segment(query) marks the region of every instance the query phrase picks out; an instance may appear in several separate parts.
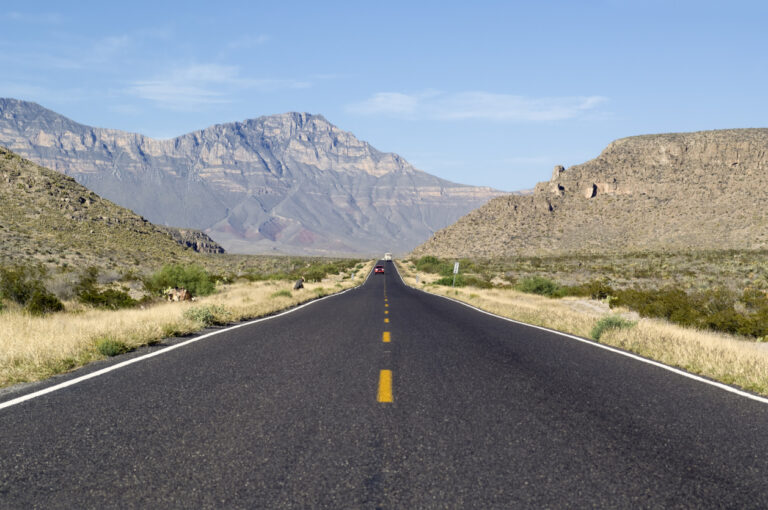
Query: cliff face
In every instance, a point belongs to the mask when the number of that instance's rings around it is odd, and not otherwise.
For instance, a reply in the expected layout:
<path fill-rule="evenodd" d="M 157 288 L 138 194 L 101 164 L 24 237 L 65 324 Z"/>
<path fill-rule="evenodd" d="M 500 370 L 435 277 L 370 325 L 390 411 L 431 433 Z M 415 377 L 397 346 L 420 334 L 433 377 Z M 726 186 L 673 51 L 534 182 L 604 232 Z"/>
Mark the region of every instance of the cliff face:
<path fill-rule="evenodd" d="M 501 193 L 495 190 L 451 183 L 415 169 L 398 155 L 383 153 L 327 122 L 322 116 L 303 113 L 291 113 L 214 126 L 169 140 L 154 140 L 141 135 L 81 125 L 32 103 L 0 98 L 0 144 L 38 163 L 66 174 L 101 195 L 144 216 L 156 223 L 203 230 L 229 251 L 243 253 L 281 252 L 322 254 L 396 252 L 408 251 L 438 230 Z"/>
<path fill-rule="evenodd" d="M 494 257 L 543 254 L 708 249 L 756 249 L 768 246 L 768 129 L 742 129 L 630 137 L 614 141 L 594 160 L 565 169 L 556 167 L 549 182 L 539 183 L 531 196 L 506 196 L 497 198 L 443 230 L 415 250 L 414 254 L 433 254 L 451 257 L 475 256 Z"/>

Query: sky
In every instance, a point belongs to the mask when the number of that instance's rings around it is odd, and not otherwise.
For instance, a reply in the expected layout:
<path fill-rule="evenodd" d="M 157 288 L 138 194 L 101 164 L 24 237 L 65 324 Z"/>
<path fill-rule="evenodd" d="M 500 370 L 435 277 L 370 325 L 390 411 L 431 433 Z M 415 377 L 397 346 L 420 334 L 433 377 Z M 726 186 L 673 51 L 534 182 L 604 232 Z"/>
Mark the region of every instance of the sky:
<path fill-rule="evenodd" d="M 702 0 L 502 1 L 274 2 L 145 2 L 45 2 L 4 0 L 0 15 L 0 96 L 32 101 L 86 125 L 136 132 L 155 138 L 170 138 L 213 125 L 291 111 L 321 114 L 333 124 L 385 152 L 396 152 L 420 169 L 451 181 L 510 191 L 528 189 L 550 177 L 554 165 L 572 166 L 596 157 L 614 139 L 641 134 L 768 126 L 768 1 L 711 1 Z"/>

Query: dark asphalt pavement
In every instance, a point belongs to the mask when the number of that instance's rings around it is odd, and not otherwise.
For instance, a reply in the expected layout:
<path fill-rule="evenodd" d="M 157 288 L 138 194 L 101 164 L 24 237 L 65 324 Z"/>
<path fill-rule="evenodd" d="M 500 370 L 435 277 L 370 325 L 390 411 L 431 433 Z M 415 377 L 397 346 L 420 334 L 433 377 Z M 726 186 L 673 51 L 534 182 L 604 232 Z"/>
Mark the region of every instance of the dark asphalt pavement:
<path fill-rule="evenodd" d="M 768 508 L 768 406 L 647 364 L 564 337 L 481 314 L 466 307 L 405 287 L 388 262 L 386 275 L 371 275 L 366 285 L 277 318 L 229 331 L 0 411 L 0 508 L 379 508 Z M 380 370 L 392 370 L 392 403 L 377 402 Z M 390 332 L 391 342 L 382 342 L 384 331 Z"/>

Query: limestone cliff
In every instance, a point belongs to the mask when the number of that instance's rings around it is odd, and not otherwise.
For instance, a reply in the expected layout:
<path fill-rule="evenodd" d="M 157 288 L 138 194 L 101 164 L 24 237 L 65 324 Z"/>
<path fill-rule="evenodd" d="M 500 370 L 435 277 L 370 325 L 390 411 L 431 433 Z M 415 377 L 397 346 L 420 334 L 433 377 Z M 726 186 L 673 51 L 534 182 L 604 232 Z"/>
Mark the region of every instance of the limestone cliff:
<path fill-rule="evenodd" d="M 635 136 L 614 141 L 594 160 L 568 168 L 556 167 L 549 182 L 539 183 L 531 196 L 501 196 L 467 215 L 416 249 L 414 254 L 433 254 L 452 257 L 474 256 L 491 257 L 546 254 L 707 249 L 768 249 L 768 129 L 740 129 L 673 134 Z"/>
<path fill-rule="evenodd" d="M 346 254 L 408 251 L 437 231 L 501 193 L 491 189 L 455 184 L 417 170 L 396 154 L 383 153 L 332 125 L 320 115 L 290 113 L 219 125 L 168 140 L 154 140 L 142 135 L 81 125 L 36 104 L 10 99 L 0 99 L 0 144 L 37 163 L 67 174 L 101 195 L 160 224 L 201 229 L 232 253 L 278 252 L 316 254 Z"/>

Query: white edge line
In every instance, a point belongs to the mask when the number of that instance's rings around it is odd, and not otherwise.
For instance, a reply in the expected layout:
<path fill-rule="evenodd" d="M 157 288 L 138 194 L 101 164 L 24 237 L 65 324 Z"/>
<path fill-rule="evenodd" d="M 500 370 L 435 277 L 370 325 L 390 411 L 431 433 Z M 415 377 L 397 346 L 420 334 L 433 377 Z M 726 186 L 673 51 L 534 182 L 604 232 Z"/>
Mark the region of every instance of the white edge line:
<path fill-rule="evenodd" d="M 130 359 L 47 388 L 0 403 L 0 410 L 14 406 L 24 402 L 68 387 L 138 362 L 160 355 L 218 334 L 283 316 L 324 300 L 342 295 L 347 292 L 357 289 L 365 284 L 370 277 L 370 273 L 365 281 L 361 284 L 334 294 L 315 299 L 274 315 L 253 320 L 208 333 L 138 357 Z"/>
<path fill-rule="evenodd" d="M 423 293 L 445 299 L 465 306 L 481 313 L 501 319 L 506 321 L 555 334 L 564 337 L 581 342 L 588 345 L 606 350 L 645 363 L 652 365 L 699 382 L 707 384 L 738 395 L 764 404 L 768 404 L 768 398 L 758 396 L 722 383 L 714 381 L 650 359 L 600 343 L 563 332 L 535 325 L 529 324 L 483 310 L 465 302 L 442 295 L 430 293 L 418 288 L 409 285 L 405 283 L 397 268 L 396 264 L 394 264 L 397 273 L 404 285 Z"/>

